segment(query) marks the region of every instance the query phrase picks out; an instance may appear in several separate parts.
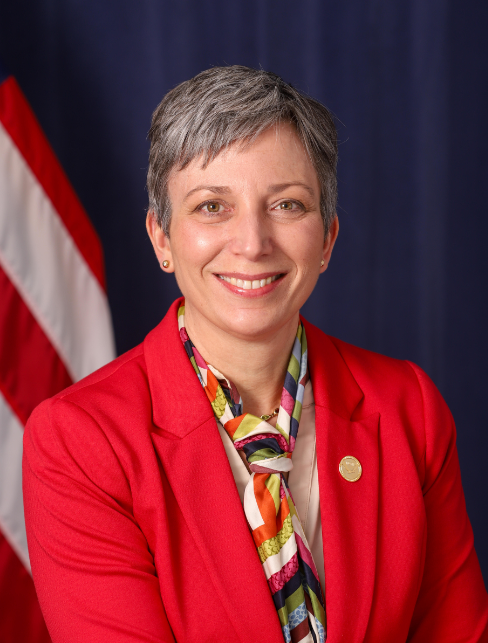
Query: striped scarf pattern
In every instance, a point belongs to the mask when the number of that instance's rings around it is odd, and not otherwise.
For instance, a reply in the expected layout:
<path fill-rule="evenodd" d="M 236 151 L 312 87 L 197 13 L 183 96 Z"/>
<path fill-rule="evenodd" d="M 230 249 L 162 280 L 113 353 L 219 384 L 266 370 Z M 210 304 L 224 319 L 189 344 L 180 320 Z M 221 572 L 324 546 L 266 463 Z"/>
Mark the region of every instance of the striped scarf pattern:
<path fill-rule="evenodd" d="M 295 446 L 301 413 L 305 385 L 308 380 L 306 335 L 303 326 L 300 322 L 286 373 L 276 427 L 249 413 L 242 413 L 242 401 L 235 387 L 217 369 L 206 363 L 187 335 L 184 318 L 185 307 L 184 301 L 178 311 L 179 332 L 187 354 L 212 406 L 215 415 L 231 438 L 236 449 L 244 451 L 252 473 L 244 494 L 244 510 L 279 617 L 285 642 L 326 643 L 326 620 L 323 596 L 315 564 L 287 483 L 283 474 L 293 468 L 291 457 Z"/>

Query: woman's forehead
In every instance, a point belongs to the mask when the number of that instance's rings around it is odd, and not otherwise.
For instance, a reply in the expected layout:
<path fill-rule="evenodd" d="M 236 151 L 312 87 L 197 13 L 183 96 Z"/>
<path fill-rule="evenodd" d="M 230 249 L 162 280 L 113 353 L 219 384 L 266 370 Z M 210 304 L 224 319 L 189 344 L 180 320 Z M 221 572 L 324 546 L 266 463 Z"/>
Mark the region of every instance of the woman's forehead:
<path fill-rule="evenodd" d="M 250 189 L 253 185 L 262 189 L 268 185 L 273 186 L 293 184 L 302 185 L 310 191 L 319 193 L 320 189 L 317 174 L 308 154 L 293 127 L 287 124 L 282 124 L 277 127 L 269 128 L 250 143 L 246 141 L 238 141 L 222 151 L 209 163 L 204 164 L 202 156 L 195 158 L 184 169 L 172 171 L 168 185 L 171 196 L 187 197 L 206 187 L 212 187 L 214 192 L 222 195 L 240 187 Z"/>

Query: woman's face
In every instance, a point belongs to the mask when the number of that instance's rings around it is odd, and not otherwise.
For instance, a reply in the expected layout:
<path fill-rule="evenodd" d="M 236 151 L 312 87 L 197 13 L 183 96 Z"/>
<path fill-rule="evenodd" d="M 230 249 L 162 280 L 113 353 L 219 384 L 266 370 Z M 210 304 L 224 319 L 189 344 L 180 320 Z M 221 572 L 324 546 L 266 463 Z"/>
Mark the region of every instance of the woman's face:
<path fill-rule="evenodd" d="M 170 178 L 168 188 L 172 209 L 170 239 L 166 237 L 152 216 L 148 216 L 148 230 L 159 261 L 168 260 L 186 301 L 186 317 L 191 316 L 192 327 L 215 327 L 236 337 L 251 339 L 265 339 L 289 323 L 297 323 L 298 312 L 311 293 L 321 272 L 326 269 L 338 229 L 337 218 L 324 241 L 324 230 L 320 209 L 320 188 L 315 169 L 291 125 L 283 125 L 266 131 L 249 147 L 234 146 L 221 153 L 202 170 L 201 159 L 196 159 L 181 171 L 175 171 Z"/>

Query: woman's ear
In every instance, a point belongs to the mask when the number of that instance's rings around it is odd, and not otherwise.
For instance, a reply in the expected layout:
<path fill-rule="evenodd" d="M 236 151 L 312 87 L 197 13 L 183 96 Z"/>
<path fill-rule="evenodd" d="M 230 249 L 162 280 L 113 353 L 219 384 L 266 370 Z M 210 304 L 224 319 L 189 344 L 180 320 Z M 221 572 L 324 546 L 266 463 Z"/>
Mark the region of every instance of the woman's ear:
<path fill-rule="evenodd" d="M 174 272 L 170 242 L 168 237 L 158 223 L 155 213 L 151 210 L 149 210 L 146 219 L 146 228 L 158 261 L 162 269 L 166 272 Z"/>
<path fill-rule="evenodd" d="M 339 223 L 337 213 L 330 226 L 328 233 L 325 238 L 324 243 L 322 259 L 322 263 L 320 271 L 322 273 L 327 269 L 330 259 L 334 245 L 338 235 L 339 229 Z"/>

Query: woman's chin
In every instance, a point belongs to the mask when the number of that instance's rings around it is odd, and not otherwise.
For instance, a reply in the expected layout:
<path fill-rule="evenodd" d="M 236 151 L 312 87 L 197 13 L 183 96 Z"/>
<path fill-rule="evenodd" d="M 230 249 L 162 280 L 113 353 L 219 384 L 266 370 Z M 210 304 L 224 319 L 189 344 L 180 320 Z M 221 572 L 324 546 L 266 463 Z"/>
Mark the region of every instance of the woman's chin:
<path fill-rule="evenodd" d="M 296 316 L 296 323 L 298 323 L 298 311 L 293 315 L 283 315 L 283 309 L 274 309 L 274 307 L 267 308 L 245 309 L 234 308 L 227 311 L 220 309 L 218 317 L 215 318 L 215 326 L 221 331 L 223 331 L 237 339 L 246 340 L 250 342 L 262 341 L 275 336 L 285 326 L 289 323 L 292 317 Z"/>

